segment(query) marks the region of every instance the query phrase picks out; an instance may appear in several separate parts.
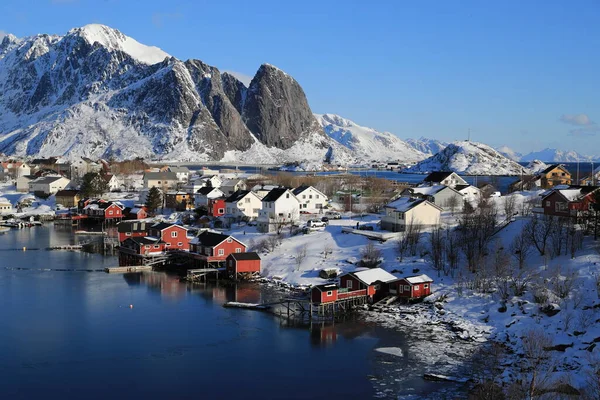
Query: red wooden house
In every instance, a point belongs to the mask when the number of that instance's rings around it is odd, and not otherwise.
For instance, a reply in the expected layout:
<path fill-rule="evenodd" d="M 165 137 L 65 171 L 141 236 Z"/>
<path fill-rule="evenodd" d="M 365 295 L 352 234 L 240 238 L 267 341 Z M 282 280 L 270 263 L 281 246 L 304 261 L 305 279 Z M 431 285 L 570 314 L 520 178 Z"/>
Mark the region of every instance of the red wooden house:
<path fill-rule="evenodd" d="M 82 213 L 89 218 L 104 220 L 119 220 L 123 218 L 123 213 L 124 207 L 122 203 L 102 200 L 93 200 L 91 201 L 87 201 L 87 203 L 83 208 Z"/>
<path fill-rule="evenodd" d="M 338 292 L 339 288 L 336 284 L 330 283 L 329 284 L 325 284 L 313 286 L 311 290 L 311 301 L 314 303 L 318 303 L 323 304 L 338 301 Z"/>
<path fill-rule="evenodd" d="M 549 215 L 567 217 L 585 217 L 591 209 L 591 205 L 593 202 L 594 193 L 600 188 L 593 186 L 565 186 L 557 187 L 545 193 L 542 199 L 542 203 L 544 214 Z"/>
<path fill-rule="evenodd" d="M 166 243 L 158 239 L 153 239 L 146 237 L 130 237 L 123 241 L 119 246 L 119 265 L 122 266 L 141 265 L 141 261 L 144 257 L 162 254 L 165 250 Z"/>
<path fill-rule="evenodd" d="M 148 235 L 148 229 L 152 223 L 147 223 L 144 221 L 139 221 L 135 220 L 133 221 L 122 221 L 117 224 L 118 239 L 120 243 L 124 241 L 129 238 L 144 237 Z"/>
<path fill-rule="evenodd" d="M 157 223 L 149 227 L 148 232 L 148 237 L 150 238 L 159 239 L 165 242 L 165 250 L 178 250 L 189 251 L 190 245 L 190 240 L 187 235 L 187 230 L 185 227 L 175 224 L 162 222 L 164 223 Z"/>
<path fill-rule="evenodd" d="M 145 206 L 138 206 L 134 207 L 126 207 L 123 211 L 124 219 L 129 220 L 137 220 L 144 219 L 148 218 L 148 214 Z"/>
<path fill-rule="evenodd" d="M 421 275 L 403 278 L 398 279 L 387 283 L 387 289 L 389 294 L 404 298 L 413 299 L 421 298 L 431 294 L 431 286 L 433 281 L 428 275 L 423 274 Z"/>
<path fill-rule="evenodd" d="M 222 217 L 225 213 L 225 200 L 224 198 L 220 198 L 218 199 L 209 199 L 208 202 L 208 214 L 214 217 Z"/>
<path fill-rule="evenodd" d="M 235 252 L 229 254 L 226 259 L 226 268 L 229 276 L 238 277 L 238 274 L 251 275 L 259 274 L 261 267 L 261 257 L 255 252 L 247 252 L 235 253 Z"/>
<path fill-rule="evenodd" d="M 347 273 L 340 276 L 340 289 L 338 293 L 338 298 L 341 299 L 352 296 L 358 295 L 367 296 L 371 300 L 377 297 L 381 297 L 386 293 L 383 284 L 397 279 L 395 276 L 380 268 L 373 268 L 360 271 Z"/>
<path fill-rule="evenodd" d="M 213 232 L 205 231 L 195 238 L 190 243 L 190 252 L 203 268 L 211 264 L 222 265 L 228 256 L 233 253 L 245 253 L 247 246 L 238 240 L 231 236 Z"/>

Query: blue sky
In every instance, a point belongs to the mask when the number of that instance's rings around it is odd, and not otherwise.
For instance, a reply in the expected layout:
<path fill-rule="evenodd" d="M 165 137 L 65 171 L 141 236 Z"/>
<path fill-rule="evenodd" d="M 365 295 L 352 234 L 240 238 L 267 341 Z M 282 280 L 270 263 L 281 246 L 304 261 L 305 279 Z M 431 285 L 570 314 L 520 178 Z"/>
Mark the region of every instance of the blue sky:
<path fill-rule="evenodd" d="M 145 44 L 155 45 L 179 59 L 198 58 L 221 69 L 252 75 L 264 61 L 278 66 L 296 78 L 303 87 L 314 112 L 339 114 L 360 124 L 395 133 L 403 138 L 424 136 L 448 141 L 465 138 L 470 127 L 472 139 L 496 146 L 505 144 L 520 152 L 557 147 L 600 156 L 600 54 L 600 3 L 596 1 L 423 1 L 383 0 L 370 2 L 347 0 L 260 1 L 56 0 L 23 1 L 1 0 L 0 5 L 0 30 L 20 37 L 40 33 L 63 34 L 73 27 L 95 22 L 109 25 Z"/>

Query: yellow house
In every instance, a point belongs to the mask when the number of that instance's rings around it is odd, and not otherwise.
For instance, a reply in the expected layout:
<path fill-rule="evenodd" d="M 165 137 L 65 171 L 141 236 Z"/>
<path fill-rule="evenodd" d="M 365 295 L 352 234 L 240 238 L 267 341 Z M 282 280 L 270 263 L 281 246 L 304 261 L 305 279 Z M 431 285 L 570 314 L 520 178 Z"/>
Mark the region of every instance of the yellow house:
<path fill-rule="evenodd" d="M 60 204 L 64 206 L 69 208 L 77 206 L 80 199 L 79 190 L 59 190 L 55 195 L 56 204 Z"/>
<path fill-rule="evenodd" d="M 572 182 L 571 174 L 563 165 L 559 164 L 554 164 L 543 170 L 540 174 L 541 188 L 548 189 L 558 185 L 570 185 Z"/>
<path fill-rule="evenodd" d="M 434 226 L 439 224 L 442 210 L 440 207 L 424 199 L 415 199 L 408 197 L 401 197 L 385 206 L 385 214 L 381 220 L 381 228 L 393 232 L 402 232 L 406 230 L 407 225 L 413 224 L 421 227 Z"/>

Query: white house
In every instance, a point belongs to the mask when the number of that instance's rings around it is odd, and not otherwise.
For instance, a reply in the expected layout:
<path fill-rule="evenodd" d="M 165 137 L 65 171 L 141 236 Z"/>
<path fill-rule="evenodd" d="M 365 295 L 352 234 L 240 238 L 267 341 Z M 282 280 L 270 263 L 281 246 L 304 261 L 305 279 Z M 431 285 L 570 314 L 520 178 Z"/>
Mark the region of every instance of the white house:
<path fill-rule="evenodd" d="M 299 221 L 300 211 L 300 202 L 296 196 L 288 188 L 274 188 L 262 200 L 262 205 L 257 222 L 257 230 L 260 232 L 273 232 L 283 225 L 289 225 Z"/>
<path fill-rule="evenodd" d="M 83 177 L 86 173 L 93 172 L 98 172 L 102 169 L 102 165 L 88 158 L 83 157 L 71 162 L 70 167 L 70 175 L 72 180 L 78 179 Z"/>
<path fill-rule="evenodd" d="M 28 192 L 29 190 L 29 184 L 33 179 L 34 181 L 35 177 L 30 175 L 25 175 L 16 179 L 16 190 L 19 192 Z"/>
<path fill-rule="evenodd" d="M 204 186 L 210 186 L 219 188 L 222 184 L 222 181 L 218 176 L 215 175 L 211 176 L 205 176 L 201 178 L 200 177 L 200 182 L 204 184 Z"/>
<path fill-rule="evenodd" d="M 407 225 L 412 224 L 420 226 L 431 226 L 439 224 L 442 209 L 436 205 L 424 199 L 418 199 L 407 197 L 401 197 L 385 206 L 385 215 L 382 217 L 381 224 L 382 229 L 394 232 L 400 232 L 405 231 Z"/>
<path fill-rule="evenodd" d="M 409 197 L 425 199 L 444 209 L 459 210 L 463 209 L 464 202 L 463 195 L 456 190 L 449 186 L 441 185 L 435 185 L 433 186 L 424 186 L 404 189 L 400 194 L 404 197 Z"/>
<path fill-rule="evenodd" d="M 148 189 L 154 187 L 165 190 L 166 189 L 176 189 L 179 182 L 177 175 L 172 172 L 169 171 L 165 172 L 146 172 L 143 177 L 144 188 Z"/>
<path fill-rule="evenodd" d="M 239 221 L 243 219 L 253 220 L 257 218 L 262 207 L 262 201 L 254 192 L 246 190 L 239 190 L 228 197 L 225 201 L 226 210 L 225 211 L 225 218 L 231 222 L 234 221 Z"/>
<path fill-rule="evenodd" d="M 454 172 L 432 172 L 424 179 L 420 186 L 424 186 L 443 185 L 451 187 L 458 185 L 469 185 L 464 179 Z"/>
<path fill-rule="evenodd" d="M 29 182 L 29 192 L 37 192 L 47 194 L 47 195 L 54 194 L 60 190 L 64 189 L 70 184 L 70 180 L 61 176 L 46 176 L 35 179 Z"/>
<path fill-rule="evenodd" d="M 194 195 L 194 205 L 197 207 L 201 205 L 208 205 L 209 201 L 210 200 L 222 197 L 225 195 L 219 188 L 207 187 L 201 187 Z"/>
<path fill-rule="evenodd" d="M 175 173 L 179 182 L 188 182 L 191 171 L 186 167 L 183 167 L 169 166 L 168 171 Z"/>
<path fill-rule="evenodd" d="M 231 195 L 235 192 L 239 190 L 244 190 L 248 189 L 246 184 L 243 180 L 237 179 L 228 179 L 223 181 L 219 187 L 223 193 L 227 196 Z"/>
<path fill-rule="evenodd" d="M 195 172 L 201 177 L 204 177 L 218 175 L 219 173 L 219 171 L 218 170 L 214 170 L 207 168 L 202 168 L 199 170 Z"/>
<path fill-rule="evenodd" d="M 328 199 L 326 195 L 311 186 L 305 186 L 303 185 L 293 190 L 293 194 L 297 197 L 300 202 L 300 211 L 308 210 L 313 211 L 320 210 L 326 206 Z"/>
<path fill-rule="evenodd" d="M 1 163 L 2 170 L 1 171 L 3 178 L 17 179 L 18 178 L 26 175 L 30 175 L 31 171 L 30 166 L 23 162 L 19 161 L 9 161 Z"/>
<path fill-rule="evenodd" d="M 14 212 L 14 210 L 10 201 L 9 201 L 5 198 L 0 198 L 0 214 L 10 214 Z"/>
<path fill-rule="evenodd" d="M 107 184 L 109 191 L 115 191 L 124 188 L 125 185 L 123 181 L 115 175 L 113 174 L 107 174 L 103 176 L 103 177 Z"/>
<path fill-rule="evenodd" d="M 470 185 L 458 185 L 454 187 L 454 189 L 463 195 L 463 199 L 470 202 L 474 202 L 481 198 L 481 190 L 478 188 L 474 186 Z"/>

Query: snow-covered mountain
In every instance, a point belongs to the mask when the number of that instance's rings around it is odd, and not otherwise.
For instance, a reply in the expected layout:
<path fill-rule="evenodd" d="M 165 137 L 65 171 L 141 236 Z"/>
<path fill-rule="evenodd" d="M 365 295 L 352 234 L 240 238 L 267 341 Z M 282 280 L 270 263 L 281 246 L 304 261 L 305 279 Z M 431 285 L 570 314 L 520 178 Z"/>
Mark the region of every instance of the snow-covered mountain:
<path fill-rule="evenodd" d="M 434 155 L 438 153 L 446 147 L 448 143 L 434 139 L 430 139 L 422 137 L 418 139 L 412 139 L 410 138 L 405 140 L 406 143 L 415 149 L 423 153 L 428 156 Z"/>
<path fill-rule="evenodd" d="M 540 151 L 528 153 L 521 158 L 521 161 L 526 162 L 534 160 L 541 160 L 545 162 L 567 162 L 590 161 L 594 159 L 594 157 L 580 154 L 574 151 L 565 151 L 557 149 L 547 148 Z"/>
<path fill-rule="evenodd" d="M 505 145 L 497 148 L 495 149 L 501 154 L 512 160 L 517 162 L 521 161 L 522 155 L 522 154 Z"/>
<path fill-rule="evenodd" d="M 379 132 L 371 128 L 361 126 L 350 120 L 346 119 L 334 114 L 315 114 L 317 120 L 327 135 L 342 145 L 349 149 L 358 160 L 373 161 L 388 161 L 415 162 L 425 159 L 427 156 L 406 143 L 394 134 L 387 132 Z"/>
<path fill-rule="evenodd" d="M 427 173 L 435 171 L 454 171 L 460 173 L 471 175 L 520 175 L 524 168 L 520 165 L 504 156 L 490 146 L 480 143 L 468 141 L 455 141 L 447 146 L 440 152 L 420 162 L 406 171 L 408 172 Z"/>
<path fill-rule="evenodd" d="M 526 170 L 528 170 L 530 174 L 536 174 L 548 168 L 548 164 L 536 159 L 529 162 L 526 167 Z"/>
<path fill-rule="evenodd" d="M 262 64 L 248 87 L 234 77 L 198 60 L 181 61 L 154 47 L 146 46 L 107 26 L 95 24 L 73 29 L 63 36 L 39 35 L 19 39 L 11 35 L 5 36 L 0 43 L 0 153 L 26 155 L 104 158 L 113 157 L 119 159 L 138 157 L 180 160 L 236 160 L 273 163 L 302 160 L 320 162 L 327 156 L 338 162 L 348 162 L 353 158 L 350 151 L 326 135 L 310 110 L 303 90 L 292 77 L 272 65 Z"/>

